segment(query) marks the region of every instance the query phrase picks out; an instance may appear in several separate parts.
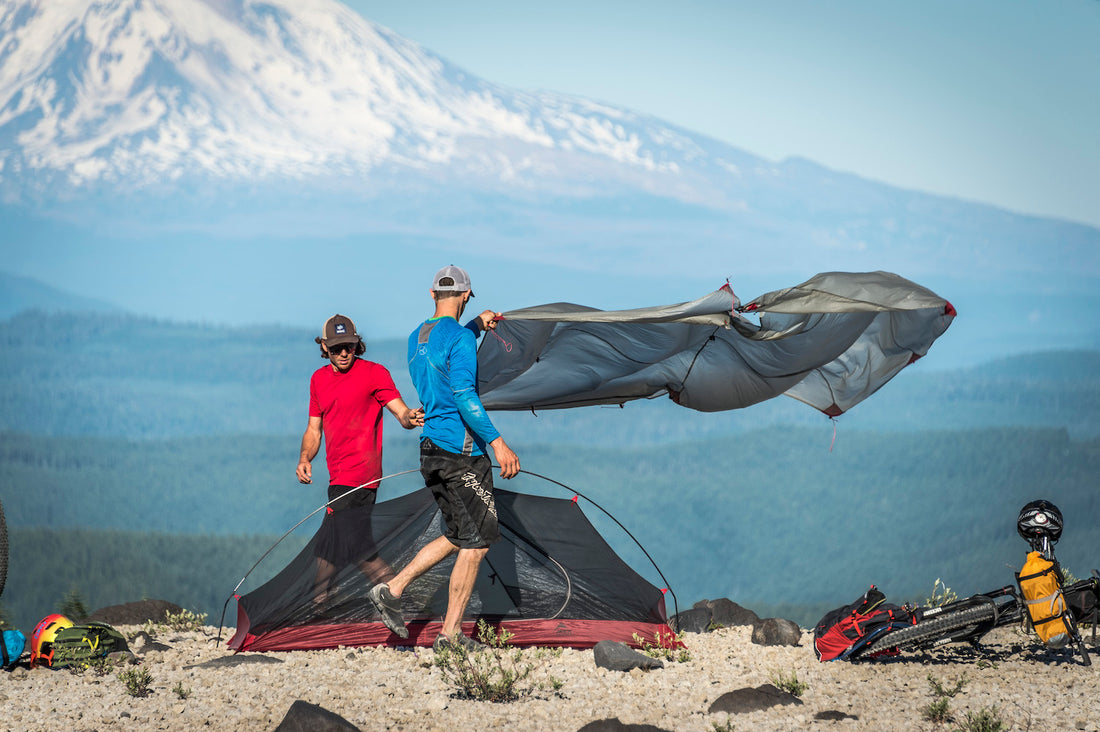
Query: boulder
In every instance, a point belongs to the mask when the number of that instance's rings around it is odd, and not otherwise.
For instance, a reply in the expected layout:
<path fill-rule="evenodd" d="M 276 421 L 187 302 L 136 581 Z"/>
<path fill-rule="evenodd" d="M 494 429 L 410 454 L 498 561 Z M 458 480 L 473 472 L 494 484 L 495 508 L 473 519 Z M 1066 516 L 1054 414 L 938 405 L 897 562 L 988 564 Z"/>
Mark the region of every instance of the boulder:
<path fill-rule="evenodd" d="M 722 598 L 715 600 L 704 600 L 695 604 L 694 608 L 704 607 L 710 611 L 710 623 L 723 627 L 754 625 L 760 621 L 759 616 L 754 612 L 741 606 L 727 598 Z"/>
<path fill-rule="evenodd" d="M 708 631 L 711 620 L 710 609 L 703 606 L 684 611 L 673 616 L 669 621 L 669 625 L 674 631 L 681 632 L 703 633 Z"/>
<path fill-rule="evenodd" d="M 771 684 L 764 684 L 755 688 L 748 687 L 725 693 L 713 702 L 708 710 L 709 714 L 724 712 L 734 714 L 765 710 L 778 705 L 802 705 L 803 703 L 799 698 L 788 692 L 783 691 Z"/>
<path fill-rule="evenodd" d="M 583 725 L 578 732 L 667 732 L 662 728 L 647 724 L 629 724 L 621 722 L 618 718 L 610 718 L 606 719 L 596 720 Z"/>
<path fill-rule="evenodd" d="M 604 640 L 598 642 L 593 649 L 595 662 L 598 667 L 604 668 L 615 671 L 629 671 L 636 668 L 647 670 L 657 668 L 663 668 L 663 662 L 628 647 L 625 643 L 613 641 Z"/>
<path fill-rule="evenodd" d="M 790 646 L 797 646 L 801 638 L 801 629 L 797 624 L 789 620 L 778 618 L 767 618 L 754 625 L 752 639 L 753 644 L 769 646 L 783 645 Z"/>
<path fill-rule="evenodd" d="M 354 731 L 358 732 L 359 728 L 352 724 L 342 717 L 322 707 L 300 700 L 295 700 L 279 725 L 275 728 L 275 732 L 341 732 Z"/>

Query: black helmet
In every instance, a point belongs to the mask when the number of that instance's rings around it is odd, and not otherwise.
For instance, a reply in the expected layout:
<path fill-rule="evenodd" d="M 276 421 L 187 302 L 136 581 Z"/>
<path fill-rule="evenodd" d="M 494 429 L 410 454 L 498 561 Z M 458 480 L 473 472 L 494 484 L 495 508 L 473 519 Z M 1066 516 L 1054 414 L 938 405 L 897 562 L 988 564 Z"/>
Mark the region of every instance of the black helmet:
<path fill-rule="evenodd" d="M 1021 510 L 1017 522 L 1018 535 L 1029 541 L 1045 536 L 1053 543 L 1057 542 L 1061 536 L 1063 525 L 1063 518 L 1059 509 L 1049 501 L 1043 500 L 1036 500 L 1026 504 Z"/>

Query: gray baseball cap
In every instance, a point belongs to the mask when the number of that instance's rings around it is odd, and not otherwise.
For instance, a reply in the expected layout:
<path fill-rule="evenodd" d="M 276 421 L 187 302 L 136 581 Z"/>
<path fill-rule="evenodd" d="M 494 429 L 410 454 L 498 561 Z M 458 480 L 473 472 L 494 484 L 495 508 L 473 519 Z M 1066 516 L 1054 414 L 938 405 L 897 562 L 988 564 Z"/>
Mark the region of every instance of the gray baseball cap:
<path fill-rule="evenodd" d="M 465 270 L 459 267 L 452 265 L 448 265 L 438 271 L 433 279 L 432 288 L 433 291 L 451 291 L 458 292 L 471 291 L 471 297 L 473 297 L 471 282 L 469 276 Z"/>

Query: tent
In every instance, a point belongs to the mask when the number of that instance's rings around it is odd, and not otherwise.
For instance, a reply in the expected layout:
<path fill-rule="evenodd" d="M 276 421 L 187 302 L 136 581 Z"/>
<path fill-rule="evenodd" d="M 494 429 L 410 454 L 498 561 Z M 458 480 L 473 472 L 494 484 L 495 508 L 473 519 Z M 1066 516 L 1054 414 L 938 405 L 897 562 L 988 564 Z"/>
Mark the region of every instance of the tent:
<path fill-rule="evenodd" d="M 950 303 L 929 290 L 892 273 L 822 273 L 797 286 L 768 293 L 743 306 L 728 285 L 693 301 L 674 305 L 610 312 L 564 302 L 505 312 L 492 337 L 484 338 L 478 352 L 479 393 L 487 410 L 549 409 L 625 402 L 667 394 L 679 405 L 706 412 L 743 408 L 785 393 L 835 418 L 875 392 L 909 364 L 926 354 L 933 342 L 946 331 L 956 314 Z"/>
<path fill-rule="evenodd" d="M 605 639 L 635 644 L 634 633 L 652 642 L 671 638 L 662 591 L 641 577 L 618 556 L 588 520 L 575 500 L 528 495 L 496 488 L 495 495 L 502 540 L 492 546 L 482 563 L 462 628 L 474 638 L 478 618 L 513 632 L 512 645 L 588 648 Z M 407 587 L 402 599 L 410 638 L 402 640 L 386 629 L 366 595 L 374 583 L 357 561 L 339 570 L 325 593 L 319 592 L 317 561 L 313 553 L 316 535 L 284 569 L 262 586 L 238 598 L 237 629 L 228 646 L 238 651 L 316 649 L 361 645 L 430 646 L 438 634 L 447 601 L 448 581 L 453 558 L 437 566 Z M 375 505 L 371 528 L 381 558 L 397 571 L 421 548 L 442 533 L 442 519 L 430 491 L 423 489 Z"/>

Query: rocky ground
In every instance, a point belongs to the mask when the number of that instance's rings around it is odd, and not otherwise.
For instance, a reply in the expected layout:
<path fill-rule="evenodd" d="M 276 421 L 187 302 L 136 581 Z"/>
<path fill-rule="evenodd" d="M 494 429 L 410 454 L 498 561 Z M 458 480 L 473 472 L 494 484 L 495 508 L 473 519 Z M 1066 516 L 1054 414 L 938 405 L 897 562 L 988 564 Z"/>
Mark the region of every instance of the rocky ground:
<path fill-rule="evenodd" d="M 149 671 L 151 694 L 132 697 L 115 670 L 106 674 L 20 667 L 0 676 L 0 730 L 275 730 L 297 699 L 330 711 L 361 730 L 785 730 L 799 729 L 884 730 L 993 729 L 966 725 L 969 716 L 992 710 L 1007 730 L 1100 730 L 1100 648 L 1093 666 L 1083 666 L 1079 656 L 1046 650 L 1015 628 L 997 629 L 977 650 L 962 646 L 859 663 L 816 661 L 807 631 L 798 646 L 763 646 L 752 643 L 752 627 L 744 626 L 685 636 L 690 659 L 665 661 L 664 668 L 623 672 L 597 667 L 593 651 L 566 650 L 540 659 L 529 648 L 522 655 L 538 667 L 523 687 L 532 691 L 518 701 L 495 703 L 458 698 L 428 649 L 346 648 L 333 650 L 233 654 L 214 638 L 215 628 L 176 632 L 162 627 L 151 637 L 140 636 L 132 643 L 139 665 L 123 667 Z M 938 724 L 925 718 L 925 711 L 934 700 L 929 678 L 950 689 L 965 679 L 960 692 L 946 702 L 953 721 Z M 756 688 L 793 675 L 806 686 L 800 697 L 764 694 Z M 130 638 L 142 629 L 135 625 L 118 627 Z M 314 720 L 294 729 L 325 729 Z M 777 705 L 752 711 L 761 699 Z"/>

